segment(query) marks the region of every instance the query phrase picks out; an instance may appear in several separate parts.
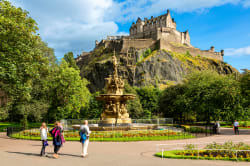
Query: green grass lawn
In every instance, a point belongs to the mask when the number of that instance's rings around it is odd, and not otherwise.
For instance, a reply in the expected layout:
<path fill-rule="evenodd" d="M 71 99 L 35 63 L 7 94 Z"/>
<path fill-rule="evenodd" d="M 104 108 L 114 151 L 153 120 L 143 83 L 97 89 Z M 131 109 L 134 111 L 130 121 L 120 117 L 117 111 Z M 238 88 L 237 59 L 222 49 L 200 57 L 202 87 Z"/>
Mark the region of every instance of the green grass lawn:
<path fill-rule="evenodd" d="M 6 131 L 7 127 L 13 126 L 14 127 L 20 127 L 20 124 L 19 123 L 9 122 L 0 122 L 0 132 L 2 132 Z"/>
<path fill-rule="evenodd" d="M 12 122 L 0 122 L 0 132 L 5 132 L 8 126 L 9 127 L 21 127 L 21 124 L 20 123 Z M 41 125 L 40 121 L 39 123 L 30 123 L 32 122 L 28 123 L 28 127 L 31 128 L 39 128 Z M 53 124 L 48 124 L 49 127 L 53 127 Z"/>
<path fill-rule="evenodd" d="M 199 156 L 200 157 L 196 156 L 192 156 L 178 155 L 178 152 L 183 152 L 186 150 L 173 150 L 171 151 L 164 151 L 162 156 L 162 152 L 159 152 L 155 154 L 155 156 L 160 157 L 166 158 L 181 159 L 192 159 L 209 160 L 219 160 L 236 161 L 248 161 L 249 163 L 250 159 L 249 157 L 247 158 L 239 158 L 235 159 L 237 158 L 221 157 L 213 157 L 205 156 L 207 157 Z"/>
<path fill-rule="evenodd" d="M 239 129 L 249 129 L 250 131 L 250 127 L 241 127 L 240 125 Z M 228 128 L 232 128 L 233 131 L 233 126 L 222 126 L 220 127 Z"/>

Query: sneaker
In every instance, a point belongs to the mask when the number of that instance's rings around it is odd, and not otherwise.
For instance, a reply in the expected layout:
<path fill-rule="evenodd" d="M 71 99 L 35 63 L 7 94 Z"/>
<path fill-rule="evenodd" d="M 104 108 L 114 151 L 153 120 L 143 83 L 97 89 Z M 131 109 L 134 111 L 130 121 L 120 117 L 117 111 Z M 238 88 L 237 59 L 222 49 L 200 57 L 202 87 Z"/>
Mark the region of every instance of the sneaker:
<path fill-rule="evenodd" d="M 58 157 L 58 155 L 57 154 L 53 154 L 53 156 L 56 160 Z"/>

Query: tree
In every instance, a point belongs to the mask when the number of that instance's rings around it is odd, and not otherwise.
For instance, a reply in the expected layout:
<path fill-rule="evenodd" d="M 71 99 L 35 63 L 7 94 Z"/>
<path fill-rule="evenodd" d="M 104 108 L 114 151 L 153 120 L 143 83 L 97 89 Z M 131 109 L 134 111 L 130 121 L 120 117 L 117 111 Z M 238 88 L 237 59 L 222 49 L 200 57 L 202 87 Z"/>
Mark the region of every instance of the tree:
<path fill-rule="evenodd" d="M 185 83 L 187 86 L 187 92 L 184 94 L 191 100 L 190 106 L 192 110 L 196 111 L 197 115 L 203 115 L 205 116 L 200 116 L 201 120 L 205 120 L 210 122 L 211 118 L 213 120 L 232 120 L 236 118 L 240 118 L 242 116 L 241 97 L 240 91 L 239 84 L 233 76 L 219 75 L 218 73 L 209 71 L 205 71 L 201 72 L 196 72 L 188 76 Z"/>
<path fill-rule="evenodd" d="M 158 101 L 160 93 L 160 90 L 157 88 L 152 87 L 154 86 L 146 86 L 144 87 L 136 88 L 136 91 L 139 97 L 140 101 L 141 104 L 143 109 L 145 118 L 151 118 L 152 115 L 158 115 L 158 111 L 157 113 L 158 107 Z"/>
<path fill-rule="evenodd" d="M 81 112 L 81 118 L 85 118 L 92 119 L 100 118 L 101 114 L 103 110 L 103 103 L 99 101 L 96 100 L 96 96 L 99 96 L 100 93 L 98 92 L 94 92 L 96 93 L 91 94 L 88 106 L 86 107 L 82 107 Z"/>
<path fill-rule="evenodd" d="M 246 107 L 250 107 L 250 70 L 246 70 L 242 75 L 240 79 L 240 81 L 241 93 L 244 99 L 244 106 Z"/>
<path fill-rule="evenodd" d="M 211 120 L 226 120 L 230 121 L 244 117 L 245 113 L 242 108 L 242 100 L 240 88 L 239 83 L 234 76 L 220 75 L 214 72 L 210 71 L 202 71 L 200 72 L 195 72 L 187 76 L 183 83 L 167 88 L 162 94 L 160 98 L 159 107 L 161 111 L 163 111 L 165 116 L 171 116 L 179 120 L 183 121 L 195 119 L 198 121 L 205 121 L 209 124 Z"/>
<path fill-rule="evenodd" d="M 178 121 L 179 122 L 184 123 L 187 121 L 191 121 L 196 119 L 192 119 L 194 116 L 194 114 L 192 110 L 190 110 L 189 105 L 190 101 L 188 100 L 190 99 L 185 97 L 185 93 L 187 89 L 185 85 L 183 84 L 177 84 L 177 85 L 166 88 L 161 94 L 159 100 L 159 112 L 162 112 L 165 118 L 166 117 L 170 117 L 174 119 L 174 121 Z"/>
<path fill-rule="evenodd" d="M 39 36 L 36 32 L 38 29 L 36 22 L 28 16 L 28 12 L 16 7 L 12 6 L 10 2 L 4 0 L 0 0 L 0 43 L 1 41 L 0 50 L 0 91 L 4 92 L 12 105 L 11 116 L 16 119 L 25 118 L 23 110 L 25 109 L 17 110 L 22 106 L 32 101 L 32 95 L 33 85 L 36 84 L 36 80 L 42 77 L 43 72 L 47 70 L 49 65 L 48 56 L 46 57 L 43 52 L 45 48 L 49 49 L 41 40 Z M 14 115 L 20 115 L 20 117 Z"/>
<path fill-rule="evenodd" d="M 64 55 L 64 59 L 69 65 L 69 67 L 71 67 L 75 69 L 79 69 L 77 65 L 76 66 L 76 62 L 74 58 L 73 52 L 68 52 L 68 53 Z"/>
<path fill-rule="evenodd" d="M 240 81 L 241 94 L 243 99 L 242 105 L 245 111 L 245 119 L 249 119 L 250 117 L 250 70 L 245 70 L 245 71 L 242 75 L 239 81 Z"/>
<path fill-rule="evenodd" d="M 88 106 L 89 99 L 90 97 L 90 93 L 87 87 L 88 82 L 85 78 L 81 79 L 80 75 L 80 71 L 73 68 L 63 59 L 58 69 L 58 71 L 54 71 L 55 76 L 52 76 L 53 81 L 51 83 L 51 87 L 52 91 L 51 96 L 51 107 L 49 113 L 50 120 L 55 120 L 67 118 L 79 118 L 80 114 L 80 108 Z"/>
<path fill-rule="evenodd" d="M 136 88 L 131 87 L 128 83 L 125 83 L 124 92 L 126 94 L 132 94 L 136 95 L 135 99 L 131 100 L 130 99 L 127 103 L 127 106 L 126 107 L 131 118 L 137 119 L 138 118 L 142 118 L 144 116 L 143 113 L 142 105 L 141 105 L 139 97 L 135 89 Z"/>

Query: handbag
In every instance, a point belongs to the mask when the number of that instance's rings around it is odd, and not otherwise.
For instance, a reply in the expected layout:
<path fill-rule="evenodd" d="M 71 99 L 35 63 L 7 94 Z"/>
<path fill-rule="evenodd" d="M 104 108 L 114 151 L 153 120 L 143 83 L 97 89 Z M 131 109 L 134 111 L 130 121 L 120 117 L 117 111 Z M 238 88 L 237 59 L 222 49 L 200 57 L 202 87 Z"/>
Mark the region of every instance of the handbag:
<path fill-rule="evenodd" d="M 43 145 L 46 146 L 48 146 L 48 144 L 49 146 L 48 141 L 44 141 Z"/>

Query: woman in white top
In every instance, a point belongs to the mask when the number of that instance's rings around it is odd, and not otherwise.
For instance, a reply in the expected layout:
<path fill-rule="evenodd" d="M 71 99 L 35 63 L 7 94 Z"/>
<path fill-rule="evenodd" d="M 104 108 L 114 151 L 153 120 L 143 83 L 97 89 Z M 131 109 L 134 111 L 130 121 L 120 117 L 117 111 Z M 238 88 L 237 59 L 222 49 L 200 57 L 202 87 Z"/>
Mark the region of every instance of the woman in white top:
<path fill-rule="evenodd" d="M 48 127 L 47 129 L 46 124 L 47 123 L 43 122 L 41 128 L 40 126 L 41 139 L 42 143 L 42 147 L 41 151 L 40 156 L 45 156 L 45 149 L 48 144 L 47 141 L 47 137 Z"/>
<path fill-rule="evenodd" d="M 82 138 L 82 135 L 85 135 L 85 139 L 83 141 L 81 138 L 82 148 L 82 154 L 80 154 L 84 157 L 85 157 L 89 154 L 87 152 L 89 141 L 89 136 L 91 132 L 89 129 L 88 125 L 88 121 L 86 120 L 84 121 L 84 125 L 81 125 L 80 128 L 80 134 Z"/>

